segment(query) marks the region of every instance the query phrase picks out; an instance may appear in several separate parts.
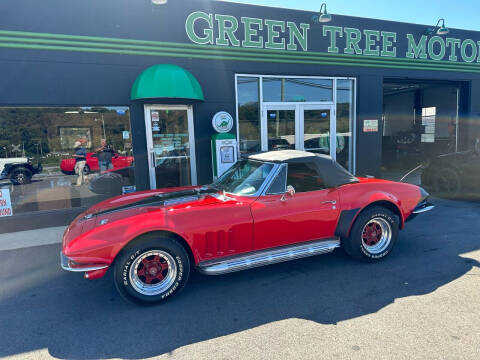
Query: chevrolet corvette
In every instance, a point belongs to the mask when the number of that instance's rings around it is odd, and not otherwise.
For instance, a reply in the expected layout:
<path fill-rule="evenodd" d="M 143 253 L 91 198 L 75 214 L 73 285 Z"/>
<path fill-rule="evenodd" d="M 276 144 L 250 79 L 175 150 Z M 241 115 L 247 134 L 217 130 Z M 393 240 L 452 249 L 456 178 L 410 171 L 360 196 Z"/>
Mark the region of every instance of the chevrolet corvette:
<path fill-rule="evenodd" d="M 128 300 L 141 303 L 159 302 L 168 299 L 185 287 L 192 271 L 196 270 L 208 275 L 217 275 L 330 252 L 341 246 L 352 258 L 372 263 L 386 257 L 392 250 L 405 223 L 421 213 L 431 210 L 433 206 L 428 200 L 429 194 L 419 186 L 371 178 L 355 177 L 329 157 L 296 150 L 282 150 L 253 155 L 236 163 L 211 185 L 151 190 L 114 197 L 96 205 L 77 217 L 65 232 L 60 256 L 62 269 L 77 272 L 84 272 L 87 279 L 99 279 L 111 268 L 115 285 L 121 296 Z"/>

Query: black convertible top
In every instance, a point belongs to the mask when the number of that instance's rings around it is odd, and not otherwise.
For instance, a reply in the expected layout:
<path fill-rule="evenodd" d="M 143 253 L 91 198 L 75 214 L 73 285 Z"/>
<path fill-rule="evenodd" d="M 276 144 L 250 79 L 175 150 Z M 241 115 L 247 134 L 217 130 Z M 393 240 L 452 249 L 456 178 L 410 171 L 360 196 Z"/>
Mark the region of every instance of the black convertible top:
<path fill-rule="evenodd" d="M 354 183 L 359 181 L 357 178 L 341 166 L 330 157 L 325 155 L 296 150 L 281 150 L 279 151 L 273 151 L 252 155 L 248 157 L 249 159 L 264 162 L 287 163 L 304 163 L 316 169 L 321 175 L 326 185 L 330 187 L 335 187 L 350 183 Z"/>

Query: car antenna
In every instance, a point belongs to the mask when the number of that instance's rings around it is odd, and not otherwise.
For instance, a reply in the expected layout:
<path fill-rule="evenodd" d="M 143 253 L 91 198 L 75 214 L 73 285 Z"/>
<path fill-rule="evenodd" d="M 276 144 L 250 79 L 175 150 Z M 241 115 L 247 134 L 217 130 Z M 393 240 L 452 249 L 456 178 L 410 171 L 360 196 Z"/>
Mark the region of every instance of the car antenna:
<path fill-rule="evenodd" d="M 399 181 L 402 182 L 411 174 L 423 166 L 423 163 L 419 165 L 410 171 L 402 177 Z"/>

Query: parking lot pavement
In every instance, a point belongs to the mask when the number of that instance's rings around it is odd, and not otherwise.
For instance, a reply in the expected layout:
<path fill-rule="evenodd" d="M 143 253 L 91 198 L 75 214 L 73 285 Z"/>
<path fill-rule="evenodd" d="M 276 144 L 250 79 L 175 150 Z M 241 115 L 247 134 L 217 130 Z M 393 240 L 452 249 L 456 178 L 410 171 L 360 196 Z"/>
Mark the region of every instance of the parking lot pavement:
<path fill-rule="evenodd" d="M 81 275 L 62 271 L 59 267 L 59 244 L 0 251 L 0 357 L 28 359 L 54 358 L 77 359 L 120 358 L 133 359 L 151 357 L 189 359 L 330 359 L 337 358 L 360 359 L 480 359 L 480 242 L 477 229 L 480 217 L 480 203 L 437 200 L 437 208 L 407 224 L 393 253 L 386 259 L 376 264 L 363 264 L 351 260 L 340 251 L 334 253 L 211 278 L 194 273 L 185 291 L 163 305 L 140 307 L 124 303 L 116 293 L 109 272 L 105 278 L 94 281 L 84 280 Z"/>

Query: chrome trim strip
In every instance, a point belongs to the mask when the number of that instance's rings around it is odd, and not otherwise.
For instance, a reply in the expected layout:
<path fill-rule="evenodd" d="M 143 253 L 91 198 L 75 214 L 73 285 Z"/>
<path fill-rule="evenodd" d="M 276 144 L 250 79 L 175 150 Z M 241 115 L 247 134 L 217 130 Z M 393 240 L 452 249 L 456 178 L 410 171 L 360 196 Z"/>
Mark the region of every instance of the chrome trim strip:
<path fill-rule="evenodd" d="M 198 270 L 202 273 L 208 275 L 218 275 L 276 263 L 302 258 L 331 252 L 336 248 L 340 247 L 340 239 L 329 239 L 324 240 L 298 244 L 279 248 L 270 249 L 224 259 L 208 261 L 198 264 Z"/>
<path fill-rule="evenodd" d="M 61 266 L 63 270 L 74 272 L 85 272 L 104 269 L 110 267 L 107 265 L 93 265 L 95 264 L 86 265 L 86 267 L 71 267 L 69 263 L 69 259 L 62 253 L 64 252 L 60 252 Z"/>
<path fill-rule="evenodd" d="M 167 200 L 164 201 L 164 206 L 169 206 L 184 203 L 195 201 L 199 199 L 199 196 L 197 195 L 193 195 L 191 196 L 187 196 L 173 199 Z"/>
<path fill-rule="evenodd" d="M 425 204 L 424 206 L 414 209 L 413 214 L 418 214 L 426 212 L 432 210 L 435 206 L 431 204 Z"/>

